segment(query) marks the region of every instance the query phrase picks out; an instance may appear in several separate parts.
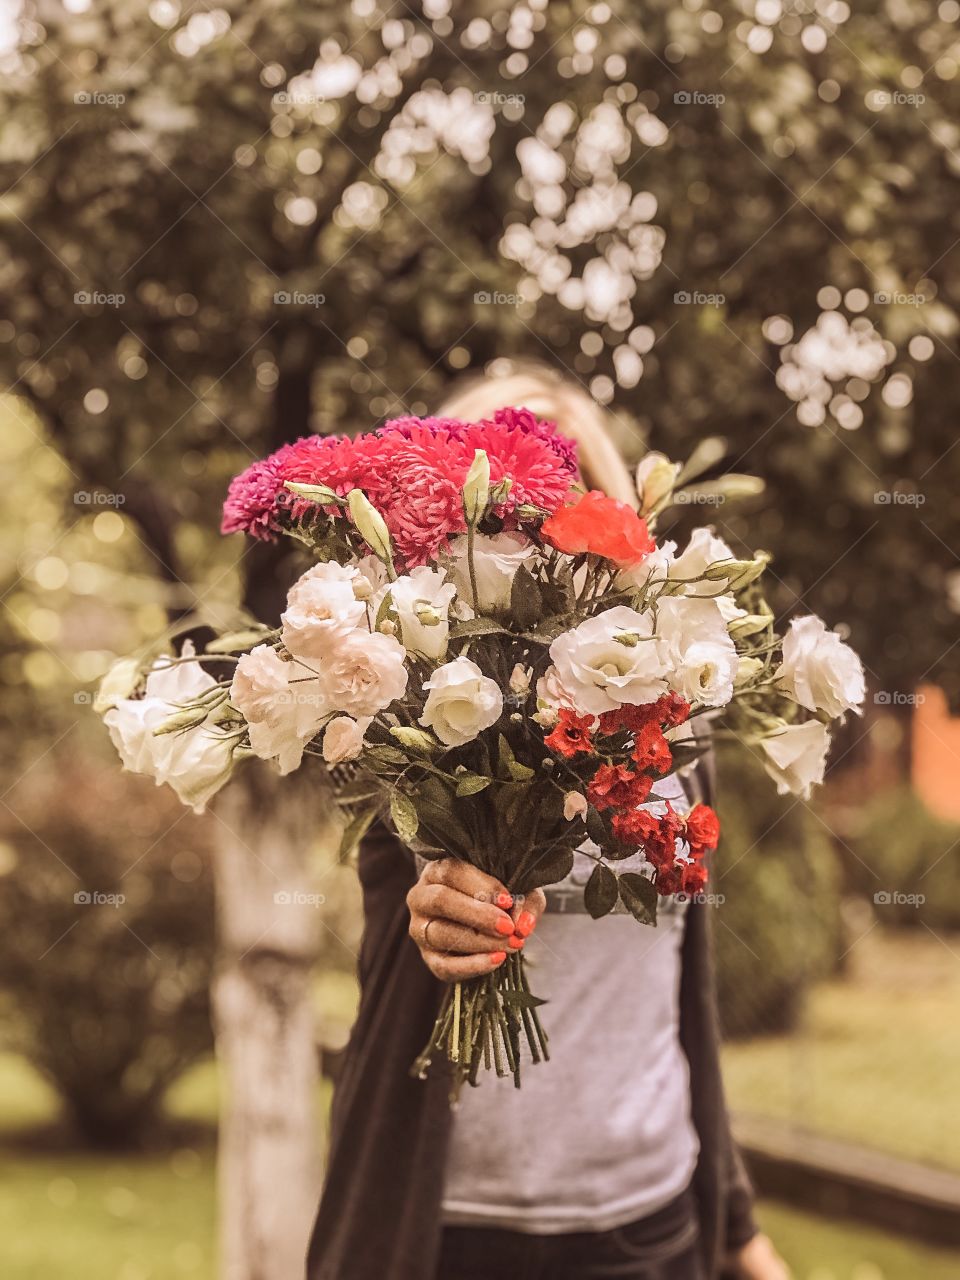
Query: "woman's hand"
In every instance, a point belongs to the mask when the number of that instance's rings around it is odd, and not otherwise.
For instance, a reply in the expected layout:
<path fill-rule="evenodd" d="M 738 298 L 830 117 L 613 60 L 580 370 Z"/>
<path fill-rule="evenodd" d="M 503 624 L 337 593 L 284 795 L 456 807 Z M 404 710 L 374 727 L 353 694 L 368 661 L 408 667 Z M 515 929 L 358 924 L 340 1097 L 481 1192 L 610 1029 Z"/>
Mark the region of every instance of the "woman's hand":
<path fill-rule="evenodd" d="M 734 1273 L 741 1280 L 790 1280 L 790 1271 L 768 1237 L 762 1234 L 757 1234 L 733 1256 Z"/>
<path fill-rule="evenodd" d="M 542 889 L 535 890 L 522 900 L 514 900 L 501 882 L 466 863 L 450 857 L 427 863 L 417 883 L 406 896 L 411 917 L 409 931 L 430 971 L 440 980 L 452 983 L 483 975 L 503 963 L 508 950 L 520 950 L 547 905 Z"/>

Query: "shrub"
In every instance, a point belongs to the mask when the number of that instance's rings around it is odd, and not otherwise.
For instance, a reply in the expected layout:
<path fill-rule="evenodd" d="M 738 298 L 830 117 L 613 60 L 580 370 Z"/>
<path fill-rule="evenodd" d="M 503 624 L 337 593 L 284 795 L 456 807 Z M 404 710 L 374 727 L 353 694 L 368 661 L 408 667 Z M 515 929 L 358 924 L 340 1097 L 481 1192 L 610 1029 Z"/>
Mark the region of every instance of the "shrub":
<path fill-rule="evenodd" d="M 934 929 L 960 929 L 960 824 L 948 822 L 933 815 L 909 786 L 876 796 L 861 812 L 849 840 L 848 872 L 852 884 L 875 904 L 882 922 L 908 926 L 926 925 Z"/>
<path fill-rule="evenodd" d="M 721 1022 L 726 1036 L 737 1038 L 785 1031 L 795 1025 L 810 985 L 833 970 L 840 951 L 841 930 L 838 862 L 829 833 L 804 803 L 792 797 L 779 797 L 763 770 L 740 751 L 720 756 L 717 801 L 723 831 L 711 889 L 724 897 L 715 925 Z"/>
<path fill-rule="evenodd" d="M 208 994 L 212 965 L 214 924 L 208 826 L 188 814 L 170 794 L 88 757 L 78 761 L 75 742 L 70 759 L 50 755 L 8 794 L 2 811 L 6 864 L 0 879 L 0 986 L 12 1011 L 8 1040 L 28 1057 L 59 1092 L 75 1125 L 88 1142 L 102 1147 L 140 1144 L 158 1124 L 163 1095 L 173 1079 L 212 1047 Z"/>

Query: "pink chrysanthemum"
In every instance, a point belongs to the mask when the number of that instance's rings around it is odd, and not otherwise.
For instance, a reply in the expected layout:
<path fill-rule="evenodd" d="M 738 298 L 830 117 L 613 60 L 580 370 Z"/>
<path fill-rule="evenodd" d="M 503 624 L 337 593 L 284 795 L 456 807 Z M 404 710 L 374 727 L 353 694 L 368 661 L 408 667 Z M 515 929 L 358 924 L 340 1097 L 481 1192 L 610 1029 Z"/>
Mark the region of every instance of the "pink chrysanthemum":
<path fill-rule="evenodd" d="M 461 490 L 476 448 L 487 451 L 493 484 L 508 476 L 513 481 L 509 495 L 496 512 L 510 524 L 515 507 L 525 502 L 553 511 L 563 503 L 576 472 L 576 445 L 558 435 L 554 424 L 541 421 L 526 409 L 503 409 L 490 420 L 471 424 L 452 419 L 406 417 L 391 421 L 378 431 L 354 437 L 308 437 L 282 447 L 268 458 L 254 464 L 232 481 L 223 514 L 222 532 L 245 531 L 258 538 L 273 539 L 290 520 L 301 520 L 315 505 L 285 490 L 284 483 L 324 484 L 342 496 L 360 487 L 385 519 L 399 555 L 408 568 L 432 560 L 453 536 L 465 530 Z"/>

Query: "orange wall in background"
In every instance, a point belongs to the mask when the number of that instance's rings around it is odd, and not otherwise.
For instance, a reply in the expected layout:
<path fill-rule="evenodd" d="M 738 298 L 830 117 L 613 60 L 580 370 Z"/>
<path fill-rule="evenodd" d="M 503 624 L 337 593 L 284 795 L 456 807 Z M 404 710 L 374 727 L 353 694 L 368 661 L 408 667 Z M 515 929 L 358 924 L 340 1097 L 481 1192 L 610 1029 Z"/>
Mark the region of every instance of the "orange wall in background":
<path fill-rule="evenodd" d="M 943 693 L 937 686 L 923 685 L 918 692 L 924 696 L 916 707 L 912 724 L 912 765 L 913 783 L 917 793 L 931 812 L 946 819 L 960 821 L 960 716 L 951 716 Z"/>

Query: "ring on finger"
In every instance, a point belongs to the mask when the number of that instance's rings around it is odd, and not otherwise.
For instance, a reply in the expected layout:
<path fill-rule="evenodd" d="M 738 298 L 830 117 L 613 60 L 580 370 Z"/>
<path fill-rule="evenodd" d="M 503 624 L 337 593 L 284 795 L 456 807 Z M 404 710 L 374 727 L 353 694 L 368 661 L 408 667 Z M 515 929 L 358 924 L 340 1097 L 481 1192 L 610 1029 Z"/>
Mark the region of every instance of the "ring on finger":
<path fill-rule="evenodd" d="M 425 923 L 422 930 L 422 944 L 425 949 L 431 950 L 433 949 L 429 941 L 429 928 L 435 922 L 433 918 L 429 918 Z"/>

